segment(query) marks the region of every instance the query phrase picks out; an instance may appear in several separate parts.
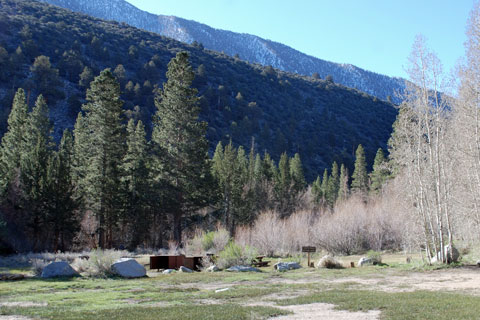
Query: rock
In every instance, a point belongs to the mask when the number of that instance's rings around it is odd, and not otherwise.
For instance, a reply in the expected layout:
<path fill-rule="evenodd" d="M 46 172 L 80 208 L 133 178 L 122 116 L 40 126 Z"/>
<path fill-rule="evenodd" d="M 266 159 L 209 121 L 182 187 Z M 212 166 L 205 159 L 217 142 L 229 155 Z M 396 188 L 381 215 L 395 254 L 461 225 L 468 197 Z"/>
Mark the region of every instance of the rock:
<path fill-rule="evenodd" d="M 295 262 L 280 262 L 274 265 L 274 269 L 280 272 L 285 271 L 297 269 L 301 268 L 301 266 L 299 263 Z"/>
<path fill-rule="evenodd" d="M 480 261 L 479 259 L 476 263 L 477 266 L 480 267 Z"/>
<path fill-rule="evenodd" d="M 330 255 L 325 255 L 319 260 L 317 264 L 317 268 L 340 269 L 343 268 L 342 264 L 332 256 Z"/>
<path fill-rule="evenodd" d="M 79 273 L 72 268 L 68 263 L 64 261 L 59 261 L 61 262 L 53 262 L 48 265 L 43 269 L 41 274 L 41 278 L 67 277 L 72 277 L 79 276 Z"/>
<path fill-rule="evenodd" d="M 213 265 L 209 267 L 206 270 L 206 272 L 217 272 L 221 270 L 215 265 Z"/>
<path fill-rule="evenodd" d="M 164 274 L 169 274 L 174 273 L 177 271 L 173 269 L 167 269 L 162 272 Z"/>
<path fill-rule="evenodd" d="M 111 267 L 112 272 L 117 275 L 126 278 L 137 278 L 146 276 L 146 269 L 134 259 L 128 258 L 121 258 L 114 263 Z"/>
<path fill-rule="evenodd" d="M 179 268 L 179 272 L 187 273 L 191 273 L 194 271 L 184 266 L 182 266 Z"/>
<path fill-rule="evenodd" d="M 230 288 L 221 288 L 223 289 L 219 289 L 215 290 L 215 293 L 224 292 L 230 290 Z"/>
<path fill-rule="evenodd" d="M 23 280 L 25 277 L 25 275 L 21 274 L 0 274 L 0 281 L 14 281 Z"/>
<path fill-rule="evenodd" d="M 243 266 L 239 265 L 237 266 L 233 266 L 227 269 L 226 270 L 226 271 L 233 272 L 261 272 L 260 270 L 254 267 L 248 266 Z"/>
<path fill-rule="evenodd" d="M 360 258 L 358 262 L 358 266 L 361 267 L 367 265 L 373 265 L 374 261 L 371 259 L 367 257 L 364 257 Z"/>

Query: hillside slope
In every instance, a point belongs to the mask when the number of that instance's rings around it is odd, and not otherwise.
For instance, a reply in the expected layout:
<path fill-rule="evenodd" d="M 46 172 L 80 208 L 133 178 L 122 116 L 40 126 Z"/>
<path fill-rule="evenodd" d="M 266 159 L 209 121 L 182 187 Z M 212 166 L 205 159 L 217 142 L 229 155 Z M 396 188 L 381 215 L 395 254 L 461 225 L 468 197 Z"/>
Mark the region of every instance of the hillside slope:
<path fill-rule="evenodd" d="M 98 18 L 123 22 L 136 27 L 163 35 L 187 43 L 199 42 L 208 49 L 226 53 L 231 56 L 238 54 L 240 58 L 253 63 L 258 63 L 266 66 L 270 65 L 281 70 L 297 73 L 309 76 L 316 72 L 324 79 L 328 75 L 332 75 L 335 81 L 346 86 L 358 89 L 384 100 L 390 96 L 397 103 L 396 92 L 403 92 L 405 79 L 394 78 L 368 71 L 349 64 L 339 64 L 312 57 L 280 43 L 264 39 L 254 35 L 237 33 L 212 28 L 207 25 L 173 16 L 157 15 L 140 10 L 124 0 L 40 0 L 77 12 L 81 12 Z"/>
<path fill-rule="evenodd" d="M 4 133 L 14 91 L 18 86 L 28 89 L 30 104 L 38 93 L 44 93 L 47 97 L 58 134 L 65 127 L 72 127 L 85 96 L 86 80 L 91 79 L 83 72 L 87 66 L 95 76 L 104 68 L 112 68 L 121 83 L 127 116 L 144 120 L 148 125 L 155 110 L 153 102 L 153 90 L 164 82 L 167 63 L 179 51 L 188 51 L 197 74 L 195 84 L 201 95 L 201 118 L 209 123 L 208 137 L 212 151 L 218 141 L 228 142 L 231 138 L 235 144 L 249 148 L 253 137 L 260 153 L 267 149 L 276 159 L 286 150 L 290 155 L 299 151 L 306 169 L 307 177 L 311 180 L 334 160 L 345 163 L 352 168 L 355 147 L 360 143 L 364 145 L 370 164 L 377 148 L 386 146 L 396 114 L 394 106 L 364 93 L 329 81 L 319 80 L 249 63 L 223 54 L 207 50 L 200 46 L 187 44 L 115 22 L 108 22 L 39 2 L 27 0 L 0 0 L 0 131 Z M 49 56 L 52 65 L 43 69 L 31 69 L 35 58 L 41 55 Z"/>

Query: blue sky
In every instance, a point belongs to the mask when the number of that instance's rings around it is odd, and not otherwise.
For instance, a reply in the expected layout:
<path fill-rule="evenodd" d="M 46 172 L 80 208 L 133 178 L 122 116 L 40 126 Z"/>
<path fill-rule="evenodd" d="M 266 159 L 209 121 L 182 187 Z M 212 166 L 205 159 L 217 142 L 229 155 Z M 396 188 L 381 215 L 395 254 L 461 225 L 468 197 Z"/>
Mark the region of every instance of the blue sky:
<path fill-rule="evenodd" d="M 444 65 L 446 71 L 450 70 L 464 53 L 465 31 L 467 19 L 475 0 L 311 0 L 139 0 L 126 0 L 138 8 L 157 14 L 172 15 L 197 21 L 216 28 L 257 35 L 261 37 L 283 43 L 300 51 L 322 59 L 340 63 L 349 63 L 371 71 L 388 75 L 406 77 L 404 69 L 415 35 L 421 33 L 427 37 L 429 46 L 436 52 Z"/>

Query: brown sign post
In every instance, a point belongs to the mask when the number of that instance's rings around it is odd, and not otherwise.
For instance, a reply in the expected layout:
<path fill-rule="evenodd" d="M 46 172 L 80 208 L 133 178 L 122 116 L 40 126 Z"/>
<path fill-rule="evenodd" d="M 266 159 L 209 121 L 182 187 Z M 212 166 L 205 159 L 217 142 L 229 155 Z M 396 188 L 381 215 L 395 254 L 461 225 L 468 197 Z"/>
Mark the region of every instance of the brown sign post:
<path fill-rule="evenodd" d="M 311 253 L 315 253 L 316 251 L 316 247 L 310 246 L 303 246 L 302 248 L 302 252 L 307 253 L 308 259 L 308 267 L 312 266 L 310 264 L 310 255 Z"/>

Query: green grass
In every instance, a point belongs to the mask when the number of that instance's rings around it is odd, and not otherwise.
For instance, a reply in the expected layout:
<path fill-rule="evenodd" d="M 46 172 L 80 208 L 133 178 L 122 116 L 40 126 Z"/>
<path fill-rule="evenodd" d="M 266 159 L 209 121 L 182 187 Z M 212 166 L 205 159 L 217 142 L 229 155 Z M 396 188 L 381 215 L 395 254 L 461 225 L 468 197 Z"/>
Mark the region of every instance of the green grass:
<path fill-rule="evenodd" d="M 308 304 L 321 302 L 335 304 L 337 309 L 353 311 L 358 311 L 381 310 L 381 319 L 433 319 L 437 320 L 448 319 L 478 319 L 480 312 L 480 297 L 470 296 L 460 294 L 424 291 L 420 291 L 404 293 L 390 293 L 374 291 L 358 290 L 328 290 L 296 298 L 290 299 L 278 300 L 276 304 L 281 305 Z"/>
<path fill-rule="evenodd" d="M 341 270 L 332 270 L 307 268 L 279 273 L 274 271 L 271 267 L 263 269 L 261 273 L 177 273 L 169 275 L 155 274 L 155 277 L 138 279 L 104 278 L 45 279 L 31 278 L 18 282 L 0 281 L 0 302 L 33 303 L 42 304 L 46 306 L 8 306 L 0 307 L 0 315 L 21 315 L 45 319 L 200 319 L 263 319 L 285 313 L 274 306 L 322 302 L 335 304 L 338 309 L 356 311 L 381 310 L 381 319 L 474 319 L 480 316 L 480 297 L 466 294 L 425 291 L 402 293 L 381 292 L 375 285 L 364 285 L 359 279 L 374 279 L 379 285 L 388 286 L 390 276 L 408 276 L 412 271 L 429 273 L 440 268 L 435 266 L 425 267 L 418 264 L 404 264 L 399 257 L 396 261 L 387 261 L 389 267 L 372 266 L 361 268 L 348 268 Z M 274 307 L 251 306 L 260 302 L 266 303 Z M 228 287 L 228 291 L 218 292 L 214 290 Z M 402 289 L 409 289 L 406 284 Z"/>
<path fill-rule="evenodd" d="M 90 319 L 94 320 L 99 319 L 107 319 L 128 320 L 133 319 L 137 320 L 156 319 L 160 320 L 165 319 L 183 319 L 187 320 L 210 319 L 242 320 L 243 319 L 265 319 L 276 316 L 288 314 L 288 312 L 272 307 L 248 307 L 230 304 L 224 305 L 183 305 L 180 307 L 173 306 L 169 307 L 146 307 L 136 306 L 121 308 L 113 308 L 98 310 L 72 311 L 68 309 L 56 310 L 49 310 L 49 308 L 14 308 L 5 313 L 4 308 L 0 309 L 0 314 L 18 314 L 30 316 L 34 316 L 51 319 L 63 319 L 67 320 L 80 319 Z"/>

